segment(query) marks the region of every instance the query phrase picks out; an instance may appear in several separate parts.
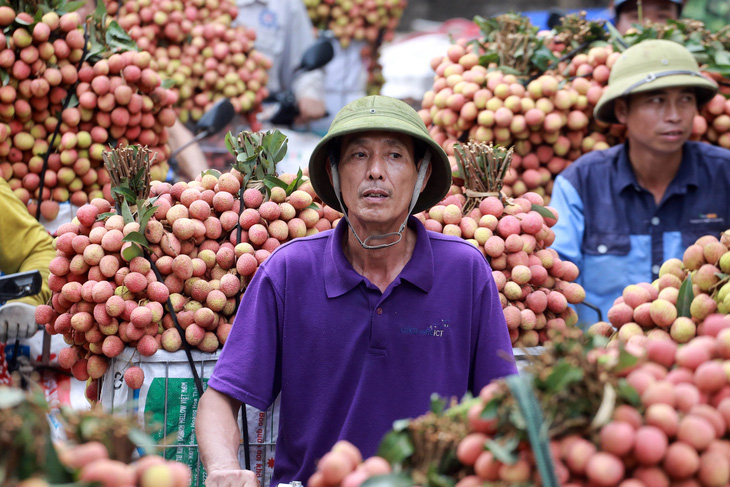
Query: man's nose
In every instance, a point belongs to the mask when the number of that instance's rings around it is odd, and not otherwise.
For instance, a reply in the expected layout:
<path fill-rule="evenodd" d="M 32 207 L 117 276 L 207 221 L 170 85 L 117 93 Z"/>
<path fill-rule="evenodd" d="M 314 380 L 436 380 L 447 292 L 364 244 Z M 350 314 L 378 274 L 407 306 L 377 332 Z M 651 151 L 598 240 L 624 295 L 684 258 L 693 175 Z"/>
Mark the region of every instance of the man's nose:
<path fill-rule="evenodd" d="M 368 178 L 376 180 L 383 178 L 383 168 L 385 163 L 384 156 L 377 154 L 370 159 L 368 166 Z"/>

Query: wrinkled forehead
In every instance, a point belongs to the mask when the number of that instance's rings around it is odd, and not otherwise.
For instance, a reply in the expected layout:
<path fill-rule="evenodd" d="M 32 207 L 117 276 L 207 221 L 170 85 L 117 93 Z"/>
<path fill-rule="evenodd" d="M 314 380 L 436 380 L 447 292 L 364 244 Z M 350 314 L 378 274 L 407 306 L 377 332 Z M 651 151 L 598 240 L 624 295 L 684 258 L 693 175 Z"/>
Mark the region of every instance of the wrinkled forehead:
<path fill-rule="evenodd" d="M 386 131 L 367 131 L 343 135 L 340 139 L 340 147 L 344 148 L 356 145 L 360 145 L 383 144 L 390 147 L 402 147 L 412 151 L 414 145 L 413 138 L 409 135 L 403 134 L 398 132 Z"/>

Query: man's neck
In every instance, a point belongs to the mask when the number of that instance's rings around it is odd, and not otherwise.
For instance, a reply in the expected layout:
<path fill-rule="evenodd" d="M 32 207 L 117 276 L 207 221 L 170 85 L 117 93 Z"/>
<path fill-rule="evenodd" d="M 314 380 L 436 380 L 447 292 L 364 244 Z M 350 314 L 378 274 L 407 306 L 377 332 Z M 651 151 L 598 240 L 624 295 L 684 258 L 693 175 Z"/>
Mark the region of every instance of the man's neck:
<path fill-rule="evenodd" d="M 417 237 L 416 231 L 406 226 L 403 236 L 399 242 L 391 246 L 379 249 L 364 249 L 350 230 L 347 232 L 343 250 L 346 257 L 356 271 L 365 277 L 383 292 L 398 276 L 412 256 Z M 378 245 L 391 242 L 398 238 L 394 237 L 375 241 L 370 241 L 367 245 Z M 366 237 L 375 233 L 362 233 L 358 231 L 358 235 L 364 241 Z"/>
<path fill-rule="evenodd" d="M 628 156 L 637 181 L 640 186 L 648 191 L 654 196 L 655 202 L 658 205 L 661 201 L 669 185 L 676 175 L 682 162 L 682 150 L 672 153 L 659 153 L 655 152 L 636 144 L 629 144 Z"/>

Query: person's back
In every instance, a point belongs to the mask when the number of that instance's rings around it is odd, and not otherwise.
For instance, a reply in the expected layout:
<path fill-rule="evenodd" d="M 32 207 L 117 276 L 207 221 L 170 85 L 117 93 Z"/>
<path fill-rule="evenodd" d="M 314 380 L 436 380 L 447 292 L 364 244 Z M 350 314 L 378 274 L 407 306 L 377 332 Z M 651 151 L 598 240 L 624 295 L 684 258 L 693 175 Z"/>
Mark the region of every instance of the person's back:
<path fill-rule="evenodd" d="M 324 101 L 324 76 L 321 69 L 308 72 L 295 73 L 304 52 L 314 41 L 314 30 L 304 5 L 300 0 L 237 0 L 239 13 L 233 24 L 245 26 L 252 29 L 256 32 L 255 48 L 269 58 L 272 64 L 269 74 L 267 86 L 271 95 L 292 89 L 298 103 L 298 107 L 302 113 L 300 122 L 321 118 L 325 114 Z"/>

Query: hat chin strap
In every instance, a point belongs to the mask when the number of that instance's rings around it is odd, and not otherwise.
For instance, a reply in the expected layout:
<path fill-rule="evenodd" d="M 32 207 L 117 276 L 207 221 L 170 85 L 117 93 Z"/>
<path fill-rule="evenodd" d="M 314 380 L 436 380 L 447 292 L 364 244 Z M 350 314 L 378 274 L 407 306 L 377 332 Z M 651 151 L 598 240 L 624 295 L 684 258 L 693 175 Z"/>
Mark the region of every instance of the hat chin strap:
<path fill-rule="evenodd" d="M 427 150 L 419 168 L 417 180 L 413 190 L 412 196 L 407 215 L 397 232 L 393 232 L 379 235 L 374 235 L 367 237 L 363 242 L 358 235 L 349 219 L 346 208 L 341 199 L 340 192 L 339 176 L 334 157 L 330 156 L 329 158 L 332 176 L 333 188 L 337 199 L 343 212 L 344 217 L 350 229 L 362 247 L 367 250 L 372 249 L 379 249 L 389 247 L 398 243 L 401 241 L 409 216 L 415 205 L 420 194 L 420 189 L 423 183 L 427 169 L 430 163 L 431 151 Z M 372 239 L 383 239 L 394 236 L 399 237 L 394 242 L 377 245 L 370 245 L 366 243 Z"/>

